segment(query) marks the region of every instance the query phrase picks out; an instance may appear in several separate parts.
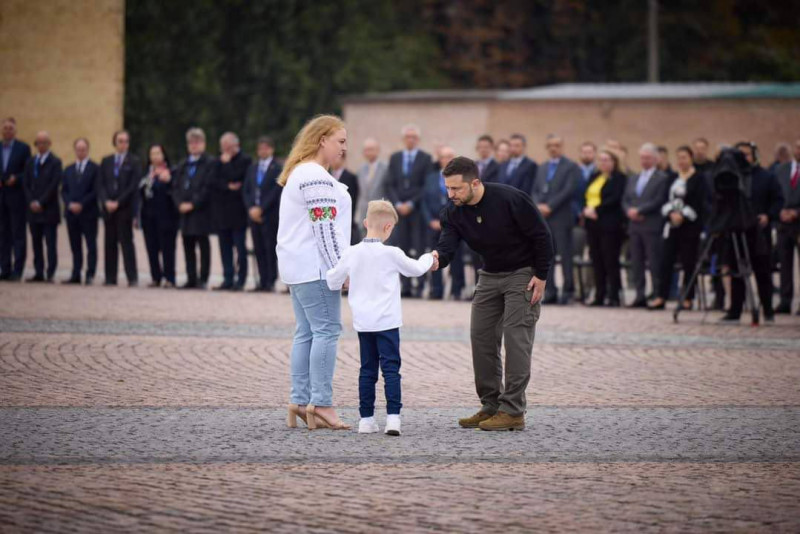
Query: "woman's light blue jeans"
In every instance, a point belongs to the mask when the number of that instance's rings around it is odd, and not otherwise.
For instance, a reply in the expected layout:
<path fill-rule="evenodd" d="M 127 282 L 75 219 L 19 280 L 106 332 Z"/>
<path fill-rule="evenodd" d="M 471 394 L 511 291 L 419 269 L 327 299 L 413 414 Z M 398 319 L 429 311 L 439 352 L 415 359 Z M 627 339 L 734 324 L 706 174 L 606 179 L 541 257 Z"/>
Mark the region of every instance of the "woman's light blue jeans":
<path fill-rule="evenodd" d="M 290 290 L 296 322 L 291 358 L 291 388 L 290 399 L 291 403 L 301 405 L 313 404 L 319 406 L 333 406 L 332 382 L 335 368 L 338 338 L 341 332 L 341 292 L 328 290 L 326 280 L 290 285 Z"/>

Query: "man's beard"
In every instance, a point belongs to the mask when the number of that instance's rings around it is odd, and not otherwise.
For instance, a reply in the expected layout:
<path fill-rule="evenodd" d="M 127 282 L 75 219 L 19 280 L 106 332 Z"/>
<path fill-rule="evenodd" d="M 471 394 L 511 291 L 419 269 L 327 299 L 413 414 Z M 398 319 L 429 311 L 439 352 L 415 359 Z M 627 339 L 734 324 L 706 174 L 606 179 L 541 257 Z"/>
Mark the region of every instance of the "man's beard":
<path fill-rule="evenodd" d="M 473 200 L 474 196 L 474 191 L 473 187 L 469 184 L 469 195 L 463 200 L 457 200 L 455 203 L 458 205 L 467 205 Z"/>

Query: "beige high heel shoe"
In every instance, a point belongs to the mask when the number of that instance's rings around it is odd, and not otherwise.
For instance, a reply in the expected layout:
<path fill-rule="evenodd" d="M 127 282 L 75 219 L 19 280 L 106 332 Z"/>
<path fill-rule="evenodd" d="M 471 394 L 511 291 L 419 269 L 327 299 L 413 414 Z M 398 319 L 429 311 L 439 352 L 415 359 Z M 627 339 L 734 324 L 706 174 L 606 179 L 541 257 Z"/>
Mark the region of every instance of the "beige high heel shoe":
<path fill-rule="evenodd" d="M 305 416 L 300 410 L 300 406 L 296 404 L 288 404 L 287 425 L 290 428 L 297 428 L 297 420 L 298 416 L 308 427 L 307 413 Z M 313 423 L 316 427 L 325 428 L 329 428 L 329 425 L 324 421 L 320 419 L 318 415 L 313 417 Z"/>
<path fill-rule="evenodd" d="M 309 404 L 306 409 L 308 420 L 307 422 L 309 430 L 315 430 L 318 425 L 322 428 L 329 428 L 333 430 L 350 430 L 352 427 L 343 423 L 342 421 L 337 421 L 335 424 L 328 420 L 322 415 L 316 412 L 316 406 L 312 404 Z"/>

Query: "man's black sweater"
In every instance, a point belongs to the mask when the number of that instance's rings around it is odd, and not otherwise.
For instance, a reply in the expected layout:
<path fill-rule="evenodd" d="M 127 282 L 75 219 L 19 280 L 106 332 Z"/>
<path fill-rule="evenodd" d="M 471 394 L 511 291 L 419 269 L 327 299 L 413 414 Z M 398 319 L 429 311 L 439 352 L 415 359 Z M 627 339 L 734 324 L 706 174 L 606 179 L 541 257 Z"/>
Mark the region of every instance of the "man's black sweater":
<path fill-rule="evenodd" d="M 440 268 L 447 267 L 458 249 L 460 240 L 464 240 L 470 248 L 482 256 L 484 263 L 484 270 L 491 273 L 511 272 L 526 267 L 532 267 L 534 276 L 545 281 L 554 256 L 551 234 L 542 216 L 528 195 L 512 187 L 501 184 L 484 183 L 484 194 L 478 204 L 458 206 L 450 203 L 441 210 L 440 217 L 442 231 L 437 247 L 439 255 Z"/>

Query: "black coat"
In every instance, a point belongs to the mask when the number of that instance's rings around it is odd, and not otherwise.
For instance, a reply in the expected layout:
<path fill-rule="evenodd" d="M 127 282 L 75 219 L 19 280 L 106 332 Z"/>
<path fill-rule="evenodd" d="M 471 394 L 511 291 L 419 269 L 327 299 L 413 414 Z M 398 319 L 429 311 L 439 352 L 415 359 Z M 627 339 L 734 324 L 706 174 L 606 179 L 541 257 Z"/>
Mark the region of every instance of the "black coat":
<path fill-rule="evenodd" d="M 491 158 L 485 169 L 480 181 L 488 183 L 494 183 L 498 182 L 500 173 L 500 165 L 495 159 Z"/>
<path fill-rule="evenodd" d="M 213 224 L 210 203 L 211 188 L 216 170 L 216 162 L 205 153 L 194 164 L 190 164 L 188 158 L 180 163 L 173 174 L 173 199 L 177 208 L 183 202 L 193 203 L 194 210 L 180 216 L 180 228 L 183 234 L 194 236 L 209 235 L 213 229 Z M 193 177 L 190 172 L 192 166 L 196 168 Z"/>
<path fill-rule="evenodd" d="M 240 230 L 247 226 L 247 215 L 241 191 L 233 191 L 228 188 L 229 183 L 243 183 L 248 169 L 252 161 L 250 157 L 239 151 L 227 164 L 218 159 L 215 161 L 217 169 L 213 177 L 211 201 L 214 220 L 215 230 Z"/>
<path fill-rule="evenodd" d="M 2 162 L 0 159 L 0 167 L 2 187 L 0 187 L 0 195 L 5 195 L 12 196 L 20 202 L 24 202 L 24 193 L 23 184 L 25 172 L 28 162 L 31 157 L 31 148 L 25 143 L 18 140 L 14 140 L 6 169 L 2 170 Z M 16 178 L 16 183 L 12 186 L 7 185 L 7 181 L 13 174 Z"/>
<path fill-rule="evenodd" d="M 699 232 L 703 229 L 709 216 L 711 207 L 708 199 L 712 196 L 707 192 L 708 182 L 706 175 L 696 172 L 686 181 L 686 193 L 683 199 L 684 203 L 693 209 L 697 215 L 697 219 L 694 222 L 684 218 L 683 227 L 692 228 Z M 678 176 L 671 180 L 667 189 L 667 203 L 669 203 L 669 193 L 675 181 L 682 179 Z M 668 214 L 664 216 L 668 219 Z"/>
<path fill-rule="evenodd" d="M 55 224 L 60 223 L 60 207 L 58 197 L 58 191 L 62 176 L 62 161 L 51 152 L 43 164 L 39 166 L 38 176 L 35 171 L 36 161 L 35 157 L 30 158 L 26 167 L 23 183 L 27 208 L 27 218 L 30 223 Z M 30 204 L 37 200 L 44 210 L 39 213 L 34 213 L 30 208 Z"/>
<path fill-rule="evenodd" d="M 176 206 L 173 199 L 173 185 L 176 180 L 176 170 L 171 170 L 171 180 L 165 183 L 155 178 L 150 184 L 149 171 L 140 179 L 139 194 L 140 217 L 144 219 L 157 221 L 164 224 L 177 226 L 180 217 Z"/>
<path fill-rule="evenodd" d="M 779 219 L 780 212 L 784 204 L 784 195 L 777 178 L 773 173 L 759 166 L 755 166 L 752 170 L 751 201 L 757 215 L 765 214 L 768 215 L 770 222 L 777 222 Z"/>
<path fill-rule="evenodd" d="M 71 203 L 80 203 L 82 206 L 82 210 L 79 216 L 89 218 L 97 218 L 99 214 L 96 189 L 98 180 L 99 166 L 89 159 L 86 163 L 83 173 L 79 175 L 75 164 L 70 165 L 64 170 L 62 184 L 62 197 L 64 202 L 65 208 Z M 74 217 L 73 213 L 66 209 L 65 214 L 67 218 Z"/>
<path fill-rule="evenodd" d="M 267 169 L 260 188 L 257 183 L 258 161 L 254 161 L 247 170 L 242 192 L 243 201 L 247 210 L 253 207 L 258 206 L 262 208 L 264 217 L 264 222 L 274 224 L 276 229 L 279 216 L 279 207 L 281 195 L 283 188 L 276 182 L 282 171 L 282 166 L 273 159 Z"/>
<path fill-rule="evenodd" d="M 535 182 L 538 166 L 534 161 L 525 155 L 522 160 L 510 176 L 508 172 L 511 160 L 505 162 L 499 169 L 497 181 L 504 184 L 509 185 L 524 192 L 530 196 Z"/>
<path fill-rule="evenodd" d="M 601 204 L 595 208 L 598 216 L 596 223 L 600 228 L 609 230 L 620 229 L 624 227 L 626 223 L 626 217 L 622 207 L 622 201 L 627 183 L 627 176 L 623 173 L 616 170 L 607 180 L 601 191 Z M 587 191 L 590 186 L 601 174 L 598 170 L 592 174 L 587 183 Z"/>
<path fill-rule="evenodd" d="M 353 173 L 346 169 L 344 169 L 339 179 L 339 182 L 347 186 L 349 195 L 350 195 L 353 207 L 357 206 L 360 193 L 357 176 Z"/>
<path fill-rule="evenodd" d="M 97 186 L 97 194 L 101 209 L 105 212 L 104 204 L 108 200 L 117 201 L 119 204 L 117 212 L 121 214 L 126 213 L 134 216 L 135 198 L 140 179 L 143 173 L 140 158 L 128 152 L 120 167 L 118 177 L 114 173 L 115 155 L 104 157 L 100 165 Z"/>
<path fill-rule="evenodd" d="M 397 152 L 391 155 L 386 180 L 386 192 L 389 200 L 392 204 L 396 204 L 410 201 L 414 203 L 416 211 L 419 207 L 424 193 L 426 178 L 432 164 L 431 156 L 419 149 L 407 176 L 403 174 L 403 151 Z"/>

